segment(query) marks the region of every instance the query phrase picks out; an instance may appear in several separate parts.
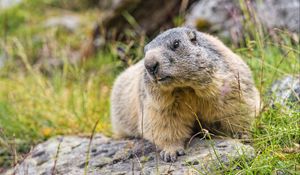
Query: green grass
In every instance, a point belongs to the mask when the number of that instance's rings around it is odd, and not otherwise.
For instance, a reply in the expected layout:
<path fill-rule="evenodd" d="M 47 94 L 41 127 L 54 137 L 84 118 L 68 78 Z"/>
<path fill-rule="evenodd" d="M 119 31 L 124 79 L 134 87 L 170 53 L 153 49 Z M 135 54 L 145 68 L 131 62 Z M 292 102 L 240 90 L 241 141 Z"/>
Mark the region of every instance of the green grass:
<path fill-rule="evenodd" d="M 279 173 L 290 174 L 299 174 L 300 166 L 299 168 L 300 158 L 299 146 L 300 136 L 300 125 L 299 127 L 300 120 L 300 116 L 299 112 L 291 111 L 284 111 L 279 106 L 277 110 L 270 109 L 262 113 L 260 117 L 256 122 L 253 128 L 253 137 L 252 144 L 255 149 L 256 155 L 252 161 L 247 158 L 242 154 L 238 160 L 233 160 L 228 163 L 225 163 L 222 167 L 217 169 L 216 172 L 223 174 L 275 174 Z"/>
<path fill-rule="evenodd" d="M 54 29 L 46 29 L 42 27 L 42 21 L 48 17 L 58 14 L 59 1 L 26 1 L 22 4 L 10 9 L 0 12 L 0 23 L 6 26 L 4 30 L 0 30 L 0 55 L 5 51 L 10 56 L 5 66 L 0 71 L 0 167 L 8 167 L 21 160 L 23 155 L 29 151 L 30 147 L 52 136 L 63 134 L 89 134 L 98 119 L 100 120 L 95 132 L 101 132 L 107 135 L 111 135 L 109 116 L 109 95 L 114 80 L 118 73 L 124 69 L 114 49 L 119 43 L 115 42 L 82 64 L 70 64 L 68 60 L 68 53 L 79 49 L 83 37 L 87 36 L 91 26 L 83 26 L 74 33 L 70 33 L 58 28 Z M 280 106 L 276 109 L 265 108 L 253 127 L 253 145 L 258 155 L 252 160 L 242 160 L 234 161 L 220 169 L 220 173 L 231 174 L 273 174 L 280 171 L 296 174 L 299 170 L 300 158 L 299 150 L 295 149 L 300 141 L 300 113 L 292 110 L 283 109 Z M 256 83 L 262 94 L 266 106 L 268 103 L 266 93 L 272 82 L 285 75 L 299 73 L 300 67 L 300 62 L 299 58 L 300 52 L 299 42 L 293 40 L 289 33 L 277 29 L 278 40 L 274 40 L 270 35 L 260 33 L 262 29 L 257 29 L 252 26 L 248 32 L 245 46 L 238 48 L 232 46 L 233 50 L 244 58 L 252 70 Z M 62 67 L 50 67 L 46 72 L 35 66 L 40 59 L 40 50 L 48 43 L 51 53 L 57 57 L 64 63 Z M 133 63 L 140 57 L 142 48 L 133 49 L 130 45 L 144 45 L 143 41 L 137 41 L 133 44 L 120 43 L 123 46 L 128 46 L 127 50 L 130 58 L 137 56 L 133 59 Z M 75 8 L 76 12 L 89 19 L 95 19 L 94 11 L 82 10 Z M 41 8 L 33 8 L 34 5 Z"/>
<path fill-rule="evenodd" d="M 25 75 L 21 73 L 15 73 L 10 77 L 0 77 L 0 127 L 3 129 L 1 135 L 5 135 L 7 139 L 3 142 L 11 142 L 15 139 L 21 139 L 22 143 L 16 146 L 17 151 L 24 150 L 23 146 L 27 147 L 35 144 L 52 136 L 62 134 L 70 134 L 89 133 L 93 127 L 96 120 L 100 119 L 100 123 L 95 131 L 110 135 L 109 110 L 109 93 L 117 68 L 112 62 L 111 64 L 99 65 L 99 70 L 94 72 L 86 72 L 81 68 L 71 67 L 66 68 L 66 64 L 63 72 L 57 71 L 50 77 L 34 71 Z M 112 59 L 110 56 L 102 55 L 98 59 Z"/>

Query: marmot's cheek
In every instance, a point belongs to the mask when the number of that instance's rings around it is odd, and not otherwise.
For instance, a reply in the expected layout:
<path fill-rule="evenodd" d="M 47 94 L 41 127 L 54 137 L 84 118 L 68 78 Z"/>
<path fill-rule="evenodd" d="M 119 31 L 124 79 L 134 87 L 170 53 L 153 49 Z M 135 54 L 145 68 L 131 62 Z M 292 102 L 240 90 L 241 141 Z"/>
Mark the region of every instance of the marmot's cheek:
<path fill-rule="evenodd" d="M 220 89 L 221 95 L 221 97 L 224 97 L 232 91 L 231 87 L 230 86 L 229 82 L 225 81 L 227 82 L 224 82 Z"/>

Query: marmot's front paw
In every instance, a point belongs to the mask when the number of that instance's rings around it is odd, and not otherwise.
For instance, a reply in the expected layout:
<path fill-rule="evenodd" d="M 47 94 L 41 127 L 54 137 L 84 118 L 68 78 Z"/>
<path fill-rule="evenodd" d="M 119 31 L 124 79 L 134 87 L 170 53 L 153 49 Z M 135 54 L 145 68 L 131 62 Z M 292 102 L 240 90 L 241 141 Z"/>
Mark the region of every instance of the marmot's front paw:
<path fill-rule="evenodd" d="M 173 151 L 167 150 L 163 150 L 160 152 L 160 156 L 163 161 L 168 162 L 175 162 L 177 160 L 177 156 L 180 156 L 185 155 L 185 152 L 183 148 L 178 148 L 180 149 L 176 149 Z"/>

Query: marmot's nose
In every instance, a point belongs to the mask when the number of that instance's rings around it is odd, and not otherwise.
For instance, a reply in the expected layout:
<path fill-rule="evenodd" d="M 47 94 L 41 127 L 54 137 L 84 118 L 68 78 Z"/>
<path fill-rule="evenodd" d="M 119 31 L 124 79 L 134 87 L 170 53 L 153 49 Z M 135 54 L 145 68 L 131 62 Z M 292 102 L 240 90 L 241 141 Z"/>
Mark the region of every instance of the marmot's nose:
<path fill-rule="evenodd" d="M 159 62 L 154 60 L 149 61 L 145 62 L 145 66 L 147 70 L 150 75 L 155 76 L 157 74 L 159 66 Z"/>

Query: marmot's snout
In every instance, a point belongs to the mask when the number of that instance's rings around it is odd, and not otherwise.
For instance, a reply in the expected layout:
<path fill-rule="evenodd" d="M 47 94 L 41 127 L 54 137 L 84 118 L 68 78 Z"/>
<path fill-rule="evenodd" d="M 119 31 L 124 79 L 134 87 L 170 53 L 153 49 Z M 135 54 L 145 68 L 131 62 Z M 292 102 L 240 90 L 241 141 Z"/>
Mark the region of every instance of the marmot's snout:
<path fill-rule="evenodd" d="M 160 55 L 160 50 L 158 49 L 152 49 L 154 50 L 150 50 L 145 54 L 144 63 L 145 67 L 149 76 L 150 76 L 152 80 L 160 82 L 164 81 L 170 78 L 169 76 L 164 75 L 163 71 L 161 70 L 162 68 Z"/>
<path fill-rule="evenodd" d="M 159 63 L 157 59 L 155 57 L 151 57 L 151 58 L 145 60 L 145 67 L 147 71 L 150 75 L 151 77 L 156 78 L 158 71 L 159 67 Z"/>

